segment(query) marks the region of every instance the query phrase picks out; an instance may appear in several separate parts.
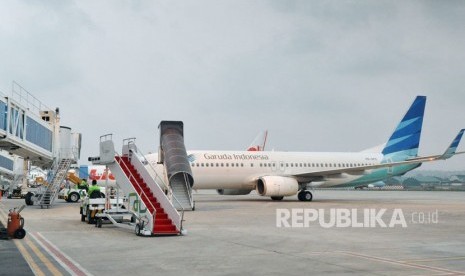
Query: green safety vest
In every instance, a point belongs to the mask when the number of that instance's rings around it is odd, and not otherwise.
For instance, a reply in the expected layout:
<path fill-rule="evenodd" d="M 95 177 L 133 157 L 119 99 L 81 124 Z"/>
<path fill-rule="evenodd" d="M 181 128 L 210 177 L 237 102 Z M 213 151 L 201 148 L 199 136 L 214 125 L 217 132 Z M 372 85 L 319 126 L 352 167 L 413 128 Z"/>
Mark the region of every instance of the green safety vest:
<path fill-rule="evenodd" d="M 100 187 L 97 185 L 93 185 L 89 187 L 88 195 L 89 193 L 89 195 L 92 194 L 93 191 L 97 191 L 100 192 Z"/>

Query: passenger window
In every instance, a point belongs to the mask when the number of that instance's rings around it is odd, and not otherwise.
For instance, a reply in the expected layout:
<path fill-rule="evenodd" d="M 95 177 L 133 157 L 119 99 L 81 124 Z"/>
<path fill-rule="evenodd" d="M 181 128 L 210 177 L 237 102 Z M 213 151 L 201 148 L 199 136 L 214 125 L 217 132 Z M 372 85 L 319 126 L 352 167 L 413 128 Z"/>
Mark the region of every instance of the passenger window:
<path fill-rule="evenodd" d="M 226 167 L 229 167 L 229 163 L 226 163 Z"/>
<path fill-rule="evenodd" d="M 216 167 L 219 167 L 219 165 L 220 164 L 216 163 Z"/>
<path fill-rule="evenodd" d="M 234 163 L 231 163 L 231 167 L 234 167 Z"/>
<path fill-rule="evenodd" d="M 210 164 L 206 163 L 206 167 L 210 166 L 208 165 Z"/>
<path fill-rule="evenodd" d="M 241 167 L 245 166 L 243 165 L 245 164 L 241 163 Z"/>
<path fill-rule="evenodd" d="M 252 167 L 255 165 L 252 163 L 249 165 Z"/>

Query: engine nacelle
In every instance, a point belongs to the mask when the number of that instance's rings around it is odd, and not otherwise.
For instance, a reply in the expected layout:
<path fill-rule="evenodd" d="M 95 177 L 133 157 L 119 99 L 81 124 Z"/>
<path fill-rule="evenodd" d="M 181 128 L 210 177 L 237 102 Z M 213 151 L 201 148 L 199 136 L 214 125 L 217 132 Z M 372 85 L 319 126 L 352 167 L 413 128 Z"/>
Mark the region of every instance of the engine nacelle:
<path fill-rule="evenodd" d="M 252 190 L 246 189 L 217 189 L 217 193 L 221 195 L 245 195 L 249 194 Z"/>
<path fill-rule="evenodd" d="M 297 180 L 293 178 L 288 177 L 274 176 L 264 176 L 259 179 L 257 183 L 257 192 L 262 196 L 269 196 L 274 197 L 295 195 L 298 191 L 299 187 Z"/>

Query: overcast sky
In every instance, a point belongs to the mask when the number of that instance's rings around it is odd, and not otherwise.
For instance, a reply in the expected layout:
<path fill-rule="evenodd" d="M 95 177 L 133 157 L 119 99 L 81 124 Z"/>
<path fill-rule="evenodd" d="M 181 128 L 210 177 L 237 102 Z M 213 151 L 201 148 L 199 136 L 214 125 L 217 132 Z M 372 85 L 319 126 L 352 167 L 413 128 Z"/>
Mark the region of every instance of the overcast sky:
<path fill-rule="evenodd" d="M 119 152 L 122 138 L 136 137 L 138 146 L 145 152 L 156 151 L 159 142 L 157 126 L 161 120 L 183 120 L 185 125 L 185 140 L 188 149 L 242 150 L 246 148 L 261 129 L 269 129 L 268 149 L 291 151 L 357 151 L 385 143 L 417 94 L 428 96 L 420 150 L 420 154 L 434 154 L 442 152 L 465 122 L 465 1 L 458 1 L 210 1 L 0 1 L 0 91 L 11 94 L 11 81 L 15 80 L 51 108 L 60 107 L 62 123 L 83 135 L 82 162 L 87 163 L 87 157 L 97 155 L 99 135 L 112 133 Z M 451 160 L 434 165 L 423 165 L 421 169 L 465 169 L 465 156 L 458 156 Z"/>

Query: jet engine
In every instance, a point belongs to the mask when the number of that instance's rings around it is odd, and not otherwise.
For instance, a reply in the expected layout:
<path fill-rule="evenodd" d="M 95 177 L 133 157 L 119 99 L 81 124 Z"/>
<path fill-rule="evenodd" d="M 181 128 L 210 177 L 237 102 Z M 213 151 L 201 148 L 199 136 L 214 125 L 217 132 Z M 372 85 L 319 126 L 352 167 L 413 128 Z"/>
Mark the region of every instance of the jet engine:
<path fill-rule="evenodd" d="M 257 185 L 257 192 L 262 196 L 278 197 L 295 195 L 298 191 L 299 187 L 297 180 L 293 178 L 288 177 L 276 176 L 265 176 L 258 179 Z"/>
<path fill-rule="evenodd" d="M 217 193 L 220 195 L 245 195 L 249 194 L 252 190 L 246 189 L 217 189 Z"/>

